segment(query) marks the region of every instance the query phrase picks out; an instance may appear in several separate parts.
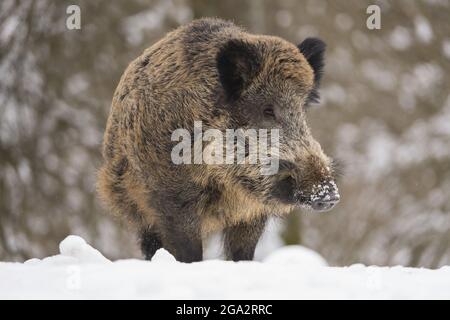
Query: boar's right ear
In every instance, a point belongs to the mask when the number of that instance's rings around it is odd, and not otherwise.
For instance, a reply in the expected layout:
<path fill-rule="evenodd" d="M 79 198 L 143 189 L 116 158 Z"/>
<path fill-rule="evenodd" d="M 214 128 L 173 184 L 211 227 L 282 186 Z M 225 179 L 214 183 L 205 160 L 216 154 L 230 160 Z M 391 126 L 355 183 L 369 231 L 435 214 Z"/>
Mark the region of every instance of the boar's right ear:
<path fill-rule="evenodd" d="M 314 78 L 316 86 L 318 86 L 321 79 L 322 74 L 324 65 L 324 53 L 326 48 L 326 44 L 322 40 L 318 38 L 308 38 L 298 45 L 299 50 L 304 56 L 312 68 L 314 72 Z"/>
<path fill-rule="evenodd" d="M 235 100 L 239 98 L 244 90 L 248 87 L 259 72 L 261 67 L 261 55 L 256 46 L 244 40 L 238 39 L 232 39 L 227 42 L 220 50 L 217 56 L 217 66 L 219 74 L 219 78 L 227 96 L 231 100 Z"/>
<path fill-rule="evenodd" d="M 319 94 L 318 90 L 322 76 L 324 64 L 324 53 L 326 48 L 326 44 L 320 39 L 316 38 L 306 38 L 302 43 L 298 45 L 299 50 L 304 56 L 312 68 L 314 73 L 314 84 L 313 89 L 310 93 L 307 99 L 307 104 L 311 103 L 317 103 L 319 100 Z"/>

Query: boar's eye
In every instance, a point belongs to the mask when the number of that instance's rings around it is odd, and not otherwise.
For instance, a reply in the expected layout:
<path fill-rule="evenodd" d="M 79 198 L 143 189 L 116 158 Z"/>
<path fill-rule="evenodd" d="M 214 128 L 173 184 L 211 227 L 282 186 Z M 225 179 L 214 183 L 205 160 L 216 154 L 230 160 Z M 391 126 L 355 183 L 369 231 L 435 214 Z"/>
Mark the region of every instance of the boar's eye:
<path fill-rule="evenodd" d="M 263 113 L 265 117 L 271 119 L 275 119 L 275 113 L 273 107 L 269 106 L 269 107 L 264 108 Z"/>

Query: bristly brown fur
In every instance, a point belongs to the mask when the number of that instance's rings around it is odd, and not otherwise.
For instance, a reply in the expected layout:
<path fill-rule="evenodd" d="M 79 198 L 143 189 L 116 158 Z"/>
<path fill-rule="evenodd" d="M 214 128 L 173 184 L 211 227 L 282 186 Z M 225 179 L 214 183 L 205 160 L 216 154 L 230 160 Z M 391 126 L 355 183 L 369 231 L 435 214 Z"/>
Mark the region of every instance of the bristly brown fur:
<path fill-rule="evenodd" d="M 217 19 L 201 19 L 168 33 L 165 37 L 147 49 L 127 67 L 115 92 L 103 142 L 104 163 L 98 174 L 98 193 L 103 201 L 116 215 L 127 219 L 139 231 L 145 256 L 149 259 L 160 245 L 172 252 L 178 260 L 187 262 L 202 260 L 202 237 L 214 230 L 225 230 L 225 246 L 231 260 L 252 259 L 254 249 L 269 215 L 285 215 L 293 209 L 293 204 L 278 200 L 270 194 L 278 181 L 276 177 L 261 176 L 258 165 L 173 165 L 170 155 L 175 143 L 171 141 L 171 134 L 175 129 L 184 128 L 192 131 L 196 120 L 202 121 L 204 130 L 210 129 L 275 127 L 258 118 L 259 108 L 266 103 L 284 105 L 277 113 L 287 115 L 283 127 L 285 134 L 280 154 L 295 165 L 297 172 L 292 174 L 292 179 L 306 191 L 315 182 L 330 174 L 330 160 L 323 153 L 319 145 L 310 135 L 302 108 L 312 90 L 316 89 L 314 69 L 296 46 L 278 37 L 251 34 L 229 22 Z"/>

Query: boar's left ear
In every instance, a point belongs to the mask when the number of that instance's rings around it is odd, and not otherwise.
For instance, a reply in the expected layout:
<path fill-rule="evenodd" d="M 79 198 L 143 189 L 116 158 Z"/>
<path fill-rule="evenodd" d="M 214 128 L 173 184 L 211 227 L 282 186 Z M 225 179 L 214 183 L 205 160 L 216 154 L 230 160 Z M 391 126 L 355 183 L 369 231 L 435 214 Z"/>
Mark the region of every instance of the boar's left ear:
<path fill-rule="evenodd" d="M 256 45 L 247 42 L 247 41 L 240 39 L 231 39 L 221 48 L 217 56 L 217 64 L 220 81 L 224 89 L 228 99 L 235 100 L 239 98 L 244 90 L 248 87 L 259 72 L 261 67 L 261 55 Z"/>
<path fill-rule="evenodd" d="M 306 59 L 311 66 L 314 72 L 314 79 L 317 87 L 320 82 L 323 70 L 324 64 L 324 54 L 326 45 L 321 39 L 315 38 L 307 38 L 300 44 L 297 46 Z"/>

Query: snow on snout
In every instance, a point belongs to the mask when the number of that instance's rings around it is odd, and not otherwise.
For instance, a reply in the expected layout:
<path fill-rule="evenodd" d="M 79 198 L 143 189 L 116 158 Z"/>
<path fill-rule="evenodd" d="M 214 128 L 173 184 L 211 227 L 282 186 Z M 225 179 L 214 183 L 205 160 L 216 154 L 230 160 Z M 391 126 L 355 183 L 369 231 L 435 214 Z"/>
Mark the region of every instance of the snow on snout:
<path fill-rule="evenodd" d="M 330 180 L 323 183 L 315 185 L 313 185 L 311 194 L 310 199 L 311 201 L 324 200 L 330 200 L 332 196 L 339 199 L 339 194 L 337 186 L 333 180 Z"/>

